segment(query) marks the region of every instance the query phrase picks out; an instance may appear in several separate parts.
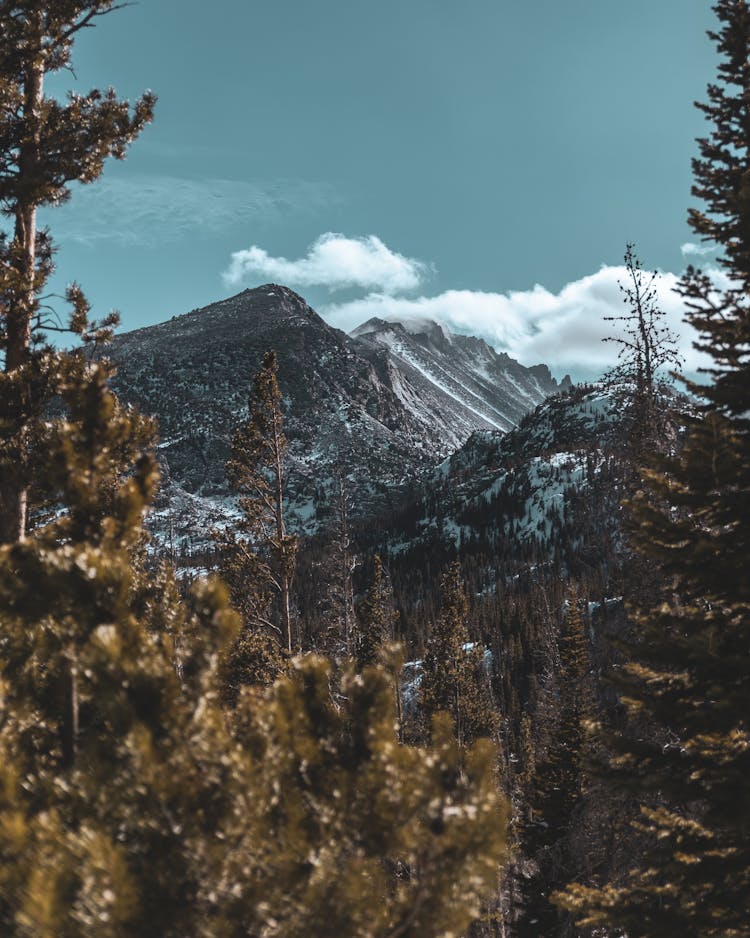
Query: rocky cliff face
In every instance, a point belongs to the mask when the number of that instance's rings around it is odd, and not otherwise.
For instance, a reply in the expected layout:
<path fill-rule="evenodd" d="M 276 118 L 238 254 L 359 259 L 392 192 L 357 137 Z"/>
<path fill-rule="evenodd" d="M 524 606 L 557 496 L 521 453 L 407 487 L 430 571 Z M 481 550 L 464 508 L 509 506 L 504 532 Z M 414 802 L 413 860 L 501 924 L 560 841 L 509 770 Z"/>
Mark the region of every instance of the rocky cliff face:
<path fill-rule="evenodd" d="M 558 386 L 544 366 L 528 369 L 492 350 L 482 340 L 446 334 L 436 323 L 424 323 L 420 328 L 372 321 L 349 336 L 327 325 L 301 297 L 286 287 L 268 284 L 162 323 L 118 336 L 111 351 L 118 368 L 116 387 L 121 396 L 159 419 L 160 457 L 166 480 L 155 522 L 163 534 L 168 520 L 176 538 L 196 542 L 233 510 L 223 477 L 234 428 L 246 415 L 248 393 L 266 350 L 276 349 L 279 361 L 279 381 L 286 407 L 285 428 L 290 444 L 290 510 L 302 530 L 313 530 L 331 491 L 338 466 L 348 478 L 360 514 L 389 504 L 409 484 L 480 428 L 508 429 Z"/>
<path fill-rule="evenodd" d="M 438 323 L 428 320 L 389 322 L 373 318 L 350 333 L 361 350 L 375 365 L 408 410 L 425 427 L 439 428 L 446 450 L 452 450 L 463 444 L 471 433 L 481 428 L 508 432 L 521 418 L 549 395 L 561 390 L 545 365 L 526 368 L 505 354 L 496 353 L 483 339 L 446 332 Z"/>

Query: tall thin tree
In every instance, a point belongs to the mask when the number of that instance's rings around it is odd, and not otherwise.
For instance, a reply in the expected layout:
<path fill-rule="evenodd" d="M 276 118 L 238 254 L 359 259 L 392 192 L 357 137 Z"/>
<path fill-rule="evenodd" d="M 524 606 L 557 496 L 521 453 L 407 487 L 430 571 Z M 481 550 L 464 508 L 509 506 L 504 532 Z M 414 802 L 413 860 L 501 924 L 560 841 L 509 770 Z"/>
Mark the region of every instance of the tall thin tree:
<path fill-rule="evenodd" d="M 460 746 L 465 746 L 482 737 L 495 738 L 498 727 L 498 715 L 492 704 L 488 675 L 485 671 L 483 650 L 471 640 L 468 625 L 468 603 L 462 578 L 460 564 L 456 561 L 444 570 L 441 579 L 441 603 L 439 613 L 433 627 L 423 665 L 423 671 L 418 700 L 426 723 L 440 710 L 451 715 L 457 740 Z"/>
<path fill-rule="evenodd" d="M 243 513 L 238 537 L 229 532 L 222 545 L 228 556 L 230 578 L 237 581 L 236 588 L 250 605 L 250 616 L 258 625 L 278 631 L 284 648 L 291 653 L 293 646 L 292 584 L 295 570 L 298 538 L 287 531 L 285 508 L 287 470 L 286 462 L 287 442 L 283 429 L 282 397 L 277 378 L 278 362 L 275 350 L 264 354 L 262 366 L 256 377 L 248 405 L 248 418 L 236 431 L 226 473 L 235 491 L 240 493 L 240 506 Z M 269 616 L 267 601 L 269 587 L 277 595 L 280 611 L 280 626 Z"/>
<path fill-rule="evenodd" d="M 633 938 L 690 934 L 713 938 L 750 935 L 747 910 L 750 881 L 750 592 L 750 305 L 750 202 L 746 181 L 750 176 L 750 9 L 746 0 L 720 0 L 713 6 L 722 28 L 711 33 L 721 57 L 718 82 L 708 86 L 708 104 L 699 105 L 713 125 L 711 135 L 699 141 L 701 156 L 694 161 L 695 194 L 705 202 L 705 210 L 692 209 L 689 219 L 696 233 L 717 243 L 723 251 L 720 261 L 731 283 L 721 290 L 711 276 L 689 267 L 680 288 L 689 306 L 689 319 L 700 333 L 699 347 L 713 358 L 708 384 L 689 384 L 703 402 L 679 456 L 652 461 L 644 473 L 644 492 L 631 504 L 632 539 L 638 551 L 663 571 L 665 587 L 653 604 L 634 594 L 630 607 L 637 631 L 619 685 L 631 719 L 630 730 L 608 738 L 615 753 L 608 770 L 611 786 L 637 791 L 642 797 L 641 829 L 646 853 L 623 879 L 596 889 L 585 883 L 571 888 L 563 901 L 587 923 L 614 925 Z"/>
<path fill-rule="evenodd" d="M 69 197 L 71 182 L 90 183 L 100 176 L 106 157 L 123 158 L 128 145 L 152 117 L 155 97 L 146 93 L 132 108 L 127 101 L 118 99 L 114 91 L 91 90 L 86 96 L 70 93 L 66 102 L 44 94 L 45 76 L 70 67 L 72 46 L 78 34 L 119 5 L 113 0 L 98 0 L 43 3 L 38 0 L 0 0 L 0 213 L 10 221 L 10 230 L 0 231 L 0 359 L 2 363 L 2 406 L 0 417 L 5 439 L 0 456 L 0 543 L 24 538 L 27 526 L 28 478 L 33 463 L 29 456 L 35 415 L 40 412 L 54 360 L 40 346 L 45 330 L 61 328 L 46 317 L 39 298 L 52 269 L 52 246 L 47 232 L 39 229 L 37 215 L 40 207 L 60 204 Z M 77 287 L 68 292 L 74 308 L 68 328 L 81 335 L 87 330 L 82 297 Z M 31 410 L 25 405 L 31 401 L 37 405 Z"/>
<path fill-rule="evenodd" d="M 658 429 L 658 405 L 659 391 L 665 380 L 665 368 L 679 368 L 682 361 L 678 349 L 678 337 L 665 322 L 665 315 L 658 302 L 659 272 L 645 273 L 635 250 L 635 245 L 628 242 L 624 259 L 628 280 L 618 283 L 627 309 L 622 315 L 604 317 L 606 321 L 620 324 L 621 331 L 603 340 L 615 344 L 618 349 L 618 361 L 605 375 L 605 380 L 613 390 L 626 404 L 631 425 L 631 437 L 636 456 L 642 454 L 654 440 Z"/>

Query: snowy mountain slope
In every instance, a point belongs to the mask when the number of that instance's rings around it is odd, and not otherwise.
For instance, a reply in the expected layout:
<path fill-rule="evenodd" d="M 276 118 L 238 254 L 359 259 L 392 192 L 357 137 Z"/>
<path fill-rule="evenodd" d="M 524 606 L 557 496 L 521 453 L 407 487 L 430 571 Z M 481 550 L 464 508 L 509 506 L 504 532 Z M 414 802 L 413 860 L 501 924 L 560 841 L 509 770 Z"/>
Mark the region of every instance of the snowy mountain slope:
<path fill-rule="evenodd" d="M 180 545 L 192 548 L 206 542 L 210 528 L 231 519 L 234 503 L 227 490 L 224 471 L 234 429 L 246 414 L 248 394 L 265 350 L 276 349 L 279 361 L 279 382 L 285 405 L 285 428 L 289 443 L 289 509 L 298 530 L 315 531 L 331 500 L 336 474 L 343 471 L 360 516 L 395 505 L 404 490 L 480 427 L 507 428 L 558 386 L 544 366 L 526 369 L 477 340 L 446 335 L 433 323 L 412 335 L 400 326 L 387 327 L 402 337 L 386 347 L 371 327 L 351 337 L 327 325 L 301 297 L 287 288 L 270 283 L 165 322 L 116 337 L 111 354 L 118 368 L 116 388 L 123 398 L 158 418 L 164 486 L 152 523 L 164 541 L 168 535 Z"/>
<path fill-rule="evenodd" d="M 378 502 L 443 452 L 443 440 L 413 420 L 396 396 L 344 334 L 328 326 L 295 292 L 268 284 L 160 324 L 118 336 L 111 351 L 118 368 L 115 385 L 119 394 L 158 419 L 160 442 L 159 453 L 166 482 L 159 508 L 167 513 L 178 538 L 194 543 L 206 537 L 208 529 L 232 513 L 224 473 L 234 430 L 247 413 L 247 398 L 265 351 L 276 348 L 279 361 L 279 379 L 286 410 L 285 429 L 289 440 L 290 506 L 301 528 L 314 517 L 316 503 L 326 498 L 325 488 L 332 483 L 334 463 L 343 465 L 366 502 Z"/>
<path fill-rule="evenodd" d="M 427 427 L 441 426 L 444 438 L 451 448 L 459 447 L 473 431 L 484 428 L 506 432 L 517 424 L 523 415 L 560 388 L 545 365 L 526 368 L 506 355 L 497 353 L 481 339 L 450 333 L 437 323 L 426 319 L 396 322 L 373 318 L 349 334 L 387 379 L 404 405 Z"/>
<path fill-rule="evenodd" d="M 502 538 L 511 534 L 517 542 L 550 540 L 553 531 L 566 523 L 573 499 L 600 470 L 611 442 L 616 443 L 620 428 L 617 410 L 610 398 L 597 388 L 588 392 L 559 396 L 546 401 L 507 435 L 477 433 L 439 468 L 445 487 L 454 493 L 454 523 L 459 527 L 466 513 L 488 510 L 496 525 L 496 537 Z"/>
<path fill-rule="evenodd" d="M 574 389 L 570 392 L 548 398 L 507 434 L 486 430 L 475 432 L 463 446 L 436 467 L 424 480 L 418 497 L 400 512 L 390 517 L 378 543 L 370 546 L 387 556 L 396 575 L 418 575 L 419 569 L 440 568 L 459 548 L 466 562 L 487 565 L 485 583 L 494 590 L 494 578 L 533 563 L 570 556 L 585 546 L 577 529 L 579 516 L 589 513 L 588 527 L 613 524 L 617 509 L 616 468 L 622 449 L 622 426 L 618 409 L 601 389 Z M 600 498 L 608 500 L 598 510 L 595 502 Z"/>

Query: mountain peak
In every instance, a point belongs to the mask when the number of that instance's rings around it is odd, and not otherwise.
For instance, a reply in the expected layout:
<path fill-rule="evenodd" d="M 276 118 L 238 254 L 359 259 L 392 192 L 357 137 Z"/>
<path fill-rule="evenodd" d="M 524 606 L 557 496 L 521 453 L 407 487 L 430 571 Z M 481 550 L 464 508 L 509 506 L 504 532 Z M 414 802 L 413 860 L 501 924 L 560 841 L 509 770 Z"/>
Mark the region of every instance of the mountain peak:
<path fill-rule="evenodd" d="M 447 332 L 439 323 L 425 317 L 410 317 L 406 320 L 387 320 L 375 317 L 356 328 L 350 335 L 359 348 L 387 373 L 399 376 L 392 386 L 407 407 L 414 410 L 426 426 L 442 426 L 447 440 L 457 446 L 475 429 L 487 429 L 506 431 L 516 424 L 523 414 L 559 388 L 546 367 L 526 368 L 506 355 L 497 354 L 483 339 Z"/>
<path fill-rule="evenodd" d="M 440 324 L 436 321 L 427 317 L 412 316 L 387 319 L 374 317 L 361 324 L 349 333 L 351 337 L 358 338 L 368 335 L 375 335 L 389 332 L 404 333 L 414 336 L 424 335 L 434 339 L 445 341 L 451 334 Z"/>
<path fill-rule="evenodd" d="M 309 308 L 306 300 L 299 294 L 290 288 L 284 285 L 273 283 L 266 283 L 254 288 L 247 288 L 236 296 L 255 296 L 260 297 L 265 296 L 295 302 Z"/>

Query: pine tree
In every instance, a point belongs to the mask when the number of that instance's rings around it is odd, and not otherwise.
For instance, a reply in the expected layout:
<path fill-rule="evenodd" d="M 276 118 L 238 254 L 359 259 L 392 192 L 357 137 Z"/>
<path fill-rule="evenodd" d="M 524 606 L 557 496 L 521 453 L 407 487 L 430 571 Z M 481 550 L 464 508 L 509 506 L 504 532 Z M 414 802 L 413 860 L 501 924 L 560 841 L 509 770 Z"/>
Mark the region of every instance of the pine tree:
<path fill-rule="evenodd" d="M 293 643 L 291 593 L 297 550 L 297 538 L 287 532 L 284 510 L 287 442 L 283 430 L 282 399 L 277 379 L 278 364 L 275 351 L 265 353 L 248 405 L 249 417 L 235 432 L 230 459 L 227 464 L 227 475 L 234 490 L 240 493 L 240 505 L 243 515 L 235 530 L 228 529 L 216 537 L 223 555 L 222 571 L 248 631 L 258 635 L 242 638 L 245 645 L 249 642 L 266 657 L 273 651 L 267 637 L 269 632 L 278 634 L 282 648 L 291 653 Z M 279 607 L 279 615 L 274 615 L 274 596 Z"/>
<path fill-rule="evenodd" d="M 315 645 L 319 650 L 335 660 L 355 655 L 357 639 L 352 575 L 357 564 L 353 551 L 350 529 L 350 517 L 354 502 L 343 466 L 337 464 L 334 474 L 334 491 L 323 523 L 328 528 L 323 539 L 322 552 L 314 563 L 316 580 L 322 584 L 315 606 L 315 621 L 322 634 L 315 636 Z"/>
<path fill-rule="evenodd" d="M 48 486 L 58 494 L 59 516 L 0 552 L 0 678 L 3 686 L 1 743 L 3 800 L 0 804 L 0 851 L 6 871 L 0 882 L 0 931 L 10 936 L 144 935 L 190 934 L 195 908 L 190 901 L 204 873 L 195 866 L 195 858 L 233 816 L 216 769 L 233 754 L 215 703 L 215 663 L 219 652 L 237 628 L 220 590 L 203 587 L 194 600 L 194 613 L 175 603 L 175 592 L 148 580 L 138 561 L 142 540 L 142 517 L 158 479 L 154 459 L 143 445 L 150 440 L 150 422 L 120 406 L 107 386 L 108 367 L 69 355 L 60 394 L 65 416 L 54 426 L 46 469 Z"/>
<path fill-rule="evenodd" d="M 295 659 L 293 671 L 262 696 L 246 691 L 239 709 L 244 709 L 251 764 L 246 810 L 250 819 L 245 836 L 234 844 L 222 878 L 228 885 L 222 897 L 220 935 L 262 934 L 271 938 L 302 938 L 313 935 L 345 935 L 354 938 L 428 938 L 462 933 L 479 912 L 480 901 L 495 888 L 498 865 L 504 856 L 505 812 L 494 771 L 495 748 L 485 739 L 463 753 L 457 747 L 449 720 L 436 720 L 431 750 L 397 744 L 394 735 L 394 698 L 392 682 L 381 667 L 345 675 L 336 697 L 347 705 L 338 708 L 331 702 L 331 667 L 321 658 Z"/>
<path fill-rule="evenodd" d="M 432 751 L 397 744 L 393 684 L 384 669 L 346 677 L 333 706 L 330 667 L 320 659 L 296 659 L 293 673 L 266 692 L 245 687 L 230 727 L 218 705 L 218 664 L 240 625 L 219 586 L 200 585 L 189 606 L 137 568 L 142 516 L 156 482 L 154 458 L 143 448 L 150 424 L 119 405 L 107 386 L 107 368 L 78 358 L 71 361 L 63 396 L 67 413 L 54 438 L 49 473 L 65 511 L 21 542 L 0 549 L 0 679 L 3 691 L 0 728 L 0 931 L 11 938 L 76 938 L 80 935 L 209 938 L 260 933 L 268 935 L 343 934 L 368 938 L 441 935 L 467 927 L 483 895 L 493 889 L 504 842 L 504 816 L 489 744 L 460 755 L 448 725 L 436 725 Z"/>
<path fill-rule="evenodd" d="M 492 704 L 487 675 L 485 671 L 483 649 L 471 642 L 467 624 L 468 605 L 461 577 L 460 563 L 454 562 L 441 576 L 441 604 L 439 614 L 433 628 L 424 662 L 419 694 L 421 712 L 427 726 L 435 713 L 446 712 L 451 716 L 459 745 L 464 746 L 481 737 L 495 737 L 498 726 L 497 714 Z"/>
<path fill-rule="evenodd" d="M 587 923 L 610 922 L 633 936 L 750 936 L 746 902 L 750 891 L 750 723 L 750 581 L 747 574 L 750 551 L 750 320 L 747 297 L 750 286 L 750 210 L 746 182 L 750 167 L 750 11 L 745 0 L 721 0 L 713 6 L 722 28 L 711 34 L 722 56 L 718 83 L 708 86 L 709 104 L 699 105 L 714 125 L 711 135 L 699 141 L 701 157 L 694 161 L 695 194 L 706 202 L 706 211 L 692 210 L 689 218 L 695 232 L 718 243 L 725 253 L 720 260 L 730 280 L 728 288 L 721 291 L 709 276 L 689 267 L 680 287 L 690 309 L 689 318 L 702 337 L 697 345 L 713 357 L 709 385 L 689 385 L 703 400 L 702 413 L 689 424 L 687 441 L 677 457 L 655 461 L 644 473 L 644 490 L 632 505 L 632 538 L 639 552 L 662 570 L 667 585 L 656 603 L 646 606 L 634 595 L 631 608 L 638 632 L 620 688 L 631 718 L 630 732 L 609 740 L 615 752 L 610 769 L 612 784 L 638 790 L 642 798 L 641 830 L 647 851 L 640 865 L 623 878 L 598 890 L 579 885 L 570 889 L 565 900 Z"/>
<path fill-rule="evenodd" d="M 584 788 L 585 723 L 592 715 L 591 659 L 588 639 L 575 588 L 569 587 L 564 631 L 559 641 L 559 671 L 556 682 L 557 694 L 554 725 L 550 730 L 545 756 L 537 761 L 533 758 L 534 770 L 527 783 L 528 815 L 523 826 L 521 838 L 523 852 L 533 862 L 534 870 L 522 883 L 521 912 L 513 933 L 521 938 L 551 937 L 569 935 L 570 923 L 567 916 L 551 901 L 552 894 L 568 882 L 574 862 L 571 852 L 570 836 L 575 822 L 575 811 L 582 799 Z"/>
<path fill-rule="evenodd" d="M 374 559 L 373 577 L 365 597 L 357 609 L 358 621 L 356 651 L 357 668 L 361 671 L 366 667 L 379 662 L 386 645 L 395 638 L 394 631 L 396 614 L 392 592 L 384 570 L 381 555 L 376 555 Z"/>
<path fill-rule="evenodd" d="M 503 846 L 503 813 L 492 768 L 492 749 L 479 745 L 461 767 L 450 733 L 436 725 L 434 752 L 398 746 L 394 738 L 393 691 L 384 672 L 372 669 L 346 686 L 347 714 L 332 707 L 327 666 L 319 661 L 298 662 L 296 678 L 280 681 L 266 697 L 246 689 L 231 725 L 219 705 L 219 664 L 241 625 L 220 583 L 200 584 L 186 604 L 166 569 L 153 579 L 144 560 L 143 517 L 157 484 L 152 423 L 119 403 L 109 388 L 111 368 L 83 351 L 60 353 L 26 347 L 30 359 L 18 366 L 9 352 L 23 346 L 23 302 L 17 298 L 12 263 L 2 267 L 5 368 L 0 385 L 3 453 L 28 457 L 29 428 L 40 410 L 39 401 L 54 397 L 59 419 L 47 420 L 39 486 L 56 510 L 27 534 L 17 480 L 4 475 L 4 494 L 11 493 L 7 542 L 0 548 L 0 931 L 11 938 L 124 938 L 223 938 L 227 935 L 329 933 L 330 923 L 345 922 L 343 933 L 369 938 L 442 935 L 464 929 L 492 883 Z M 113 4 L 0 2 L 5 67 L 16 49 L 32 55 L 31 74 L 40 55 L 48 71 L 67 64 L 68 39 Z M 103 125 L 100 132 L 52 102 L 44 113 L 52 128 L 71 120 L 80 132 L 57 157 L 84 160 L 77 179 L 95 176 L 105 155 L 120 152 Z M 74 330 L 92 345 L 99 345 L 108 331 L 93 329 L 81 291 L 72 290 Z M 40 51 L 33 25 L 70 24 Z M 26 377 L 45 385 L 36 399 L 19 395 L 21 369 L 28 363 Z M 119 128 L 129 116 L 114 99 L 104 99 L 102 112 Z M 98 109 L 97 97 L 76 105 L 83 116 Z M 54 176 L 61 196 L 67 175 Z"/>
<path fill-rule="evenodd" d="M 38 299 L 52 270 L 52 245 L 47 232 L 37 228 L 37 211 L 41 206 L 56 205 L 67 200 L 70 182 L 92 182 L 101 174 L 106 157 L 123 158 L 128 145 L 152 117 L 155 98 L 147 93 L 131 108 L 127 101 L 118 100 L 114 92 L 94 90 L 83 96 L 70 94 L 66 103 L 44 93 L 44 77 L 70 67 L 72 46 L 79 32 L 116 7 L 115 0 L 95 0 L 47 4 L 32 0 L 0 1 L 0 31 L 4 39 L 0 51 L 0 210 L 13 221 L 12 234 L 0 233 L 0 354 L 3 366 L 0 422 L 4 442 L 0 451 L 0 544 L 24 537 L 27 529 L 28 479 L 35 466 L 33 445 L 43 425 L 41 417 L 55 385 L 58 358 L 43 342 L 44 334 L 52 328 L 60 331 L 45 315 Z M 83 337 L 87 328 L 80 291 L 73 287 L 68 295 L 74 306 L 68 329 Z"/>

